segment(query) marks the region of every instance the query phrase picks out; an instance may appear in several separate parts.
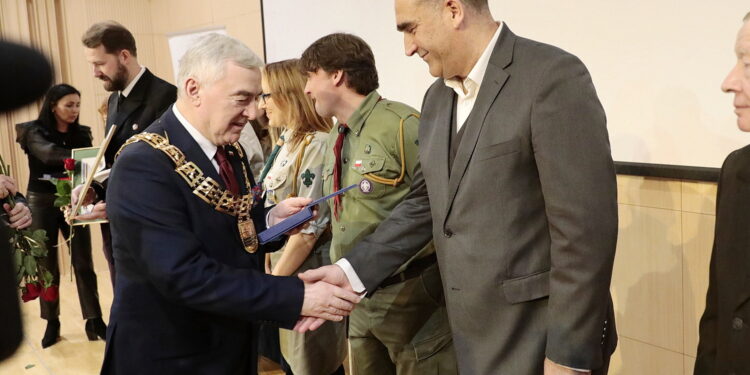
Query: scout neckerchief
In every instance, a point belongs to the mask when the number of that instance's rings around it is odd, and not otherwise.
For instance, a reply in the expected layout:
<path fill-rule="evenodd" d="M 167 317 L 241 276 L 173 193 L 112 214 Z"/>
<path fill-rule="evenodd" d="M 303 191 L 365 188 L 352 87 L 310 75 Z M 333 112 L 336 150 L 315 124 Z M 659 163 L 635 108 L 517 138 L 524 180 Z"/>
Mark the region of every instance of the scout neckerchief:
<path fill-rule="evenodd" d="M 167 137 L 157 134 L 144 132 L 132 136 L 121 148 L 118 154 L 127 146 L 138 141 L 143 141 L 155 149 L 162 151 L 175 165 L 175 170 L 189 185 L 193 193 L 218 211 L 238 218 L 238 230 L 245 250 L 250 253 L 254 253 L 258 247 L 258 242 L 254 224 L 250 215 L 250 211 L 254 203 L 253 194 L 235 194 L 223 188 L 212 178 L 204 175 L 201 169 L 193 161 L 187 161 L 183 152 L 175 146 L 170 144 Z M 241 162 L 245 186 L 251 186 L 249 177 L 245 164 Z M 240 158 L 244 157 L 241 146 L 234 144 Z"/>
<path fill-rule="evenodd" d="M 333 178 L 334 191 L 337 191 L 341 189 L 341 154 L 344 139 L 349 130 L 348 124 L 340 124 L 338 127 L 338 135 L 333 149 L 335 157 L 334 175 Z M 336 195 L 334 198 L 334 215 L 338 221 L 339 219 L 339 212 L 342 205 L 340 195 Z"/>
<path fill-rule="evenodd" d="M 255 201 L 260 202 L 263 191 L 263 182 L 265 178 L 269 172 L 281 148 L 285 144 L 285 139 L 282 134 L 274 146 L 268 158 L 265 163 L 261 174 L 256 185 L 252 189 Z"/>

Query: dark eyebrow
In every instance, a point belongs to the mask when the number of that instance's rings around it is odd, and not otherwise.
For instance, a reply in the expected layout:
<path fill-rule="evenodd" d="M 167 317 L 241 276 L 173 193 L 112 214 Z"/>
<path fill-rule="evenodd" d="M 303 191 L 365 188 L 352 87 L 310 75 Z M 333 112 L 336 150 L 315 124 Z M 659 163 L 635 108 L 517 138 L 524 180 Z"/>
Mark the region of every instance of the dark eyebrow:
<path fill-rule="evenodd" d="M 412 27 L 414 24 L 414 23 L 410 21 L 405 21 L 407 22 L 403 22 L 397 25 L 397 29 L 399 32 L 403 32 L 408 29 Z"/>

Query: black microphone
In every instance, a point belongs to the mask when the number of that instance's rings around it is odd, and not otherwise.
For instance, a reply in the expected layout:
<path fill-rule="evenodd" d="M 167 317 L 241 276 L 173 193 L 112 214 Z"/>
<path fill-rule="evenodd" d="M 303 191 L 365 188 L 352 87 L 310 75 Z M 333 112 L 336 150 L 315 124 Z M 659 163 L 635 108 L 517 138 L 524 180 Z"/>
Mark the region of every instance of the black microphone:
<path fill-rule="evenodd" d="M 43 54 L 28 47 L 0 40 L 0 84 L 2 88 L 0 92 L 0 112 L 8 111 L 25 105 L 44 95 L 51 85 L 53 77 L 52 67 Z M 0 343 L 0 361 L 11 356 L 19 345 L 22 339 L 22 327 L 14 265 L 10 250 L 11 229 L 4 224 L 0 222 L 0 301 L 4 301 L 0 307 Z"/>
<path fill-rule="evenodd" d="M 32 102 L 44 95 L 51 86 L 54 74 L 50 63 L 43 54 L 29 47 L 5 41 L 0 41 L 0 82 L 3 88 L 0 92 L 0 112 L 10 111 Z"/>

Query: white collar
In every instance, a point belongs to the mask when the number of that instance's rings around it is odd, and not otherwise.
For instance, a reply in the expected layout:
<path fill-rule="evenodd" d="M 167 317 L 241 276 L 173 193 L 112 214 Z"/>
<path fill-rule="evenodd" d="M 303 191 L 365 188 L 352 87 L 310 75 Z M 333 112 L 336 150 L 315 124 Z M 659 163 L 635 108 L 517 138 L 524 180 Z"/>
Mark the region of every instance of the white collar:
<path fill-rule="evenodd" d="M 127 97 L 133 89 L 135 85 L 145 72 L 146 68 L 142 66 L 139 72 L 125 89 L 120 92 L 120 93 L 123 97 Z"/>
<path fill-rule="evenodd" d="M 484 78 L 492 53 L 503 28 L 503 22 L 499 20 L 499 26 L 484 51 L 467 76 L 463 81 L 455 78 L 449 79 L 444 79 L 444 84 L 453 89 L 458 95 L 463 96 L 470 95 L 474 89 L 478 90 Z"/>
<path fill-rule="evenodd" d="M 210 140 L 200 133 L 193 125 L 189 123 L 185 117 L 181 114 L 176 105 L 172 105 L 172 109 L 176 117 L 180 123 L 184 126 L 187 131 L 198 144 L 209 160 L 213 160 L 218 148 L 217 146 L 213 144 Z"/>

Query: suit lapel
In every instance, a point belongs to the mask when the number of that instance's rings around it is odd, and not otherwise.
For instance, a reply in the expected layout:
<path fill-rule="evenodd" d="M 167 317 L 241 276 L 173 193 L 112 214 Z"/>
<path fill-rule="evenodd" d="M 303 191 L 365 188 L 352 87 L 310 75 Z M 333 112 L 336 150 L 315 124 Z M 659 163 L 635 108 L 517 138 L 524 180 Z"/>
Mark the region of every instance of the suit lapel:
<path fill-rule="evenodd" d="M 450 164 L 450 144 L 451 122 L 453 98 L 455 94 L 452 89 L 444 85 L 439 88 L 440 92 L 437 96 L 438 99 L 433 106 L 435 114 L 434 123 L 436 126 L 434 127 L 436 146 L 432 151 L 435 153 L 434 158 L 438 167 L 436 177 L 437 181 L 440 181 L 439 186 L 443 186 L 449 180 L 450 174 L 449 166 Z"/>
<path fill-rule="evenodd" d="M 448 199 L 448 211 L 449 211 L 467 167 L 475 149 L 485 120 L 491 108 L 509 77 L 508 73 L 503 69 L 512 63 L 512 55 L 516 37 L 510 31 L 506 25 L 506 29 L 502 31 L 492 54 L 473 108 L 464 125 L 464 134 L 456 154 L 449 176 Z M 448 118 L 445 123 L 450 124 L 452 120 Z M 450 145 L 445 148 L 449 153 Z"/>
<path fill-rule="evenodd" d="M 135 111 L 145 104 L 145 98 L 151 83 L 153 75 L 147 68 L 144 73 L 140 78 L 128 96 L 123 101 L 121 105 L 117 104 L 118 93 L 112 96 L 114 100 L 111 99 L 109 105 L 115 105 L 115 110 L 113 120 L 108 119 L 107 130 L 115 123 L 118 127 L 115 134 L 116 135 L 121 132 L 124 126 L 123 125 Z M 140 124 L 143 126 L 147 126 L 150 124 Z"/>

